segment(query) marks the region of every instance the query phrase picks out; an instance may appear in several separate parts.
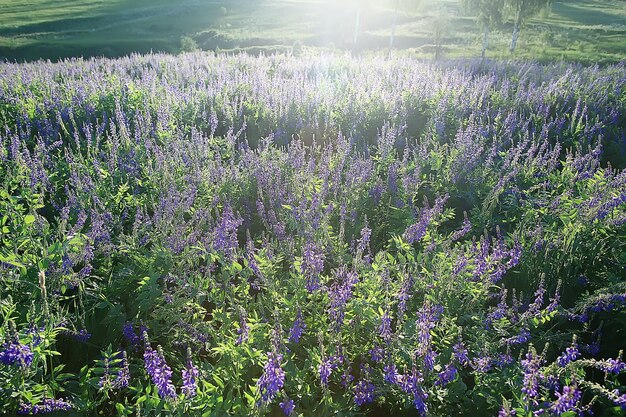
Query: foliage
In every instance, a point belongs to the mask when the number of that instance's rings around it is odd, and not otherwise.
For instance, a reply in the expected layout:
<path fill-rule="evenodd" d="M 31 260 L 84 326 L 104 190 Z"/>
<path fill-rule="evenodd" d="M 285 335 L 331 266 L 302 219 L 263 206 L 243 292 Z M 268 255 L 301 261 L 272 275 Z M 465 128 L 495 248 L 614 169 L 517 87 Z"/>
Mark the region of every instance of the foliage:
<path fill-rule="evenodd" d="M 181 47 L 181 52 L 193 52 L 198 50 L 199 49 L 198 45 L 194 39 L 188 36 L 182 36 L 180 41 Z"/>
<path fill-rule="evenodd" d="M 505 7 L 505 0 L 464 0 L 463 4 L 465 11 L 475 16 L 478 24 L 483 31 L 483 47 L 481 56 L 484 58 L 488 47 L 488 37 L 490 31 L 500 27 L 503 23 Z"/>
<path fill-rule="evenodd" d="M 507 0 L 507 5 L 514 20 L 514 24 L 510 48 L 511 54 L 515 51 L 517 40 L 521 29 L 523 25 L 529 18 L 552 6 L 553 0 Z"/>

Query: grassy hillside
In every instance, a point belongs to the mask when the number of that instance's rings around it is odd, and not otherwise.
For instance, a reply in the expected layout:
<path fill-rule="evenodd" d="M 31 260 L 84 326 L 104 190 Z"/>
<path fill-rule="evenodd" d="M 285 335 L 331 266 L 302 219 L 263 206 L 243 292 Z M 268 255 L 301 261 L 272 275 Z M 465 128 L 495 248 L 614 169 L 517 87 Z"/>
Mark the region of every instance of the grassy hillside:
<path fill-rule="evenodd" d="M 340 3 L 327 0 L 215 0 L 106 0 L 30 0 L 26 1 L 0 0 L 0 58 L 12 60 L 55 59 L 73 56 L 117 56 L 135 52 L 160 51 L 179 52 L 181 36 L 190 36 L 204 49 L 270 51 L 290 49 L 296 41 L 309 46 L 331 48 L 353 48 L 356 2 L 345 1 Z M 551 11 L 529 22 L 521 36 L 516 57 L 544 60 L 560 59 L 593 62 L 616 62 L 626 58 L 626 2 L 622 0 L 580 0 L 576 1 L 556 1 Z M 434 27 L 445 27 L 444 54 L 449 57 L 480 55 L 480 34 L 472 19 L 464 15 L 457 0 L 421 0 L 413 7 L 401 11 L 395 44 L 397 48 L 422 57 L 432 57 Z M 378 50 L 387 48 L 393 14 L 392 1 L 370 1 L 363 5 L 357 48 L 361 50 Z M 489 56 L 509 58 L 508 47 L 511 28 L 510 23 L 492 36 Z"/>

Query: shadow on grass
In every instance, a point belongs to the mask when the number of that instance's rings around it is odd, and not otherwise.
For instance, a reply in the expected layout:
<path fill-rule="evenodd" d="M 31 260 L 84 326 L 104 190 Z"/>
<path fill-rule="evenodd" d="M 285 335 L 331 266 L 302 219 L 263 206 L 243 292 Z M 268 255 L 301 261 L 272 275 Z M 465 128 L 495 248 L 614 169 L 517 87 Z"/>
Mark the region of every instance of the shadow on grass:
<path fill-rule="evenodd" d="M 621 24 L 626 24 L 626 19 L 620 18 L 620 16 L 604 12 L 592 7 L 588 3 L 585 8 L 576 3 L 558 2 L 553 5 L 553 12 L 570 20 L 586 25 L 598 25 Z M 624 6 L 626 8 L 626 2 Z"/>

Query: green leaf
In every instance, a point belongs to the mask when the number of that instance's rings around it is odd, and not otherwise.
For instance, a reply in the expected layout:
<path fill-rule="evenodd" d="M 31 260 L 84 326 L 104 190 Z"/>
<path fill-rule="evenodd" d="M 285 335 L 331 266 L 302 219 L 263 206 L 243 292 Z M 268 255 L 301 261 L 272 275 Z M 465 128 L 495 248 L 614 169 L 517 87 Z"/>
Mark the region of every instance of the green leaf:
<path fill-rule="evenodd" d="M 123 404 L 119 403 L 116 403 L 116 408 L 118 415 L 124 416 L 127 415 L 126 409 Z"/>
<path fill-rule="evenodd" d="M 29 225 L 35 222 L 35 216 L 31 215 L 26 215 L 24 218 L 24 222 L 28 225 Z"/>

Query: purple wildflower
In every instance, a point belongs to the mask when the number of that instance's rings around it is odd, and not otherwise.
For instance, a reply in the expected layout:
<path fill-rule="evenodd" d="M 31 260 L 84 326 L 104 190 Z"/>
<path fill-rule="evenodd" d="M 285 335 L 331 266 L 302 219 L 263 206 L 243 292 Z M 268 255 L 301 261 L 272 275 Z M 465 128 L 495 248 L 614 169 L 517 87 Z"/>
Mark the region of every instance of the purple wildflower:
<path fill-rule="evenodd" d="M 72 337 L 77 340 L 83 342 L 85 342 L 90 339 L 92 335 L 86 329 L 82 329 L 77 332 L 72 333 Z"/>
<path fill-rule="evenodd" d="M 103 361 L 103 374 L 100 378 L 98 385 L 101 388 L 108 388 L 110 385 L 110 372 L 109 359 L 105 357 Z"/>
<path fill-rule="evenodd" d="M 444 386 L 444 387 L 454 380 L 457 375 L 457 369 L 452 364 L 448 364 L 444 370 L 437 375 L 439 379 L 435 383 L 435 385 Z"/>
<path fill-rule="evenodd" d="M 507 406 L 503 406 L 500 410 L 498 414 L 498 417 L 508 417 L 515 416 L 516 414 L 516 410 Z"/>
<path fill-rule="evenodd" d="M 435 364 L 435 360 L 438 355 L 438 354 L 431 349 L 429 349 L 424 355 L 423 360 L 425 369 L 430 371 L 433 370 Z"/>
<path fill-rule="evenodd" d="M 525 317 L 533 317 L 539 314 L 540 311 L 543 304 L 545 292 L 544 283 L 544 279 L 542 278 L 537 289 L 534 294 L 535 298 L 532 304 L 530 304 L 527 310 L 524 314 Z"/>
<path fill-rule="evenodd" d="M 507 295 L 507 289 L 503 288 L 500 295 L 500 301 L 496 308 L 488 314 L 486 322 L 486 327 L 490 328 L 493 322 L 501 319 L 506 317 L 508 312 Z"/>
<path fill-rule="evenodd" d="M 566 348 L 566 351 L 562 355 L 557 358 L 557 363 L 560 367 L 564 367 L 571 362 L 577 359 L 579 355 L 578 347 L 575 341 L 574 341 L 571 346 Z"/>
<path fill-rule="evenodd" d="M 450 240 L 453 241 L 459 240 L 461 238 L 471 231 L 472 225 L 467 216 L 467 214 L 465 211 L 464 215 L 464 219 L 462 228 L 454 232 L 451 236 Z"/>
<path fill-rule="evenodd" d="M 295 409 L 295 404 L 293 400 L 288 398 L 286 398 L 281 402 L 278 404 L 286 416 L 291 416 L 293 413 Z"/>
<path fill-rule="evenodd" d="M 411 290 L 414 284 L 414 279 L 411 275 L 407 274 L 403 279 L 401 288 L 397 296 L 398 300 L 397 309 L 397 314 L 398 322 L 401 323 L 407 309 L 407 302 L 411 296 Z"/>
<path fill-rule="evenodd" d="M 199 372 L 197 367 L 193 363 L 191 357 L 191 350 L 192 349 L 188 348 L 187 353 L 187 359 L 185 367 L 182 371 L 182 378 L 183 384 L 182 391 L 186 398 L 191 398 L 196 396 L 198 383 Z"/>
<path fill-rule="evenodd" d="M 408 394 L 412 395 L 413 399 L 413 404 L 421 417 L 427 416 L 428 412 L 428 407 L 425 400 L 428 398 L 428 394 L 424 390 L 421 384 L 422 384 L 424 380 L 421 374 L 417 369 L 416 366 L 413 366 L 411 374 L 406 374 L 398 378 L 400 387 Z"/>
<path fill-rule="evenodd" d="M 238 337 L 236 341 L 235 340 L 235 345 L 239 346 L 240 345 L 244 342 L 248 340 L 249 334 L 249 327 L 247 323 L 247 318 L 245 314 L 245 310 L 244 312 L 243 309 L 240 315 L 239 327 L 237 330 Z"/>
<path fill-rule="evenodd" d="M 426 302 L 421 309 L 416 322 L 418 337 L 418 343 L 417 354 L 424 359 L 425 368 L 429 370 L 433 369 L 436 353 L 432 351 L 430 330 L 434 328 L 443 310 L 442 306 L 434 306 L 427 302 Z"/>
<path fill-rule="evenodd" d="M 303 319 L 301 310 L 299 310 L 295 320 L 290 330 L 289 335 L 289 341 L 294 343 L 298 343 L 303 333 L 306 328 L 306 324 L 305 324 Z"/>
<path fill-rule="evenodd" d="M 366 404 L 370 403 L 374 401 L 374 395 L 375 387 L 370 381 L 366 380 L 361 380 L 356 383 L 355 390 L 354 400 L 356 404 L 360 406 Z"/>
<path fill-rule="evenodd" d="M 157 351 L 153 350 L 150 346 L 146 346 L 144 354 L 144 359 L 146 371 L 157 388 L 159 396 L 164 399 L 171 399 L 176 397 L 175 389 L 171 381 L 172 372 L 170 367 L 166 363 L 162 350 L 160 346 L 157 347 Z"/>
<path fill-rule="evenodd" d="M 476 372 L 481 373 L 485 373 L 491 370 L 493 363 L 492 358 L 487 355 L 483 355 L 485 356 L 476 357 L 472 359 L 470 365 Z"/>
<path fill-rule="evenodd" d="M 531 337 L 530 332 L 529 330 L 524 328 L 525 329 L 521 329 L 519 334 L 504 340 L 504 344 L 505 343 L 509 345 L 513 345 L 526 343 Z"/>
<path fill-rule="evenodd" d="M 306 287 L 307 291 L 312 292 L 320 288 L 320 281 L 319 276 L 324 268 L 324 252 L 313 242 L 307 242 L 304 246 L 303 256 L 301 266 L 301 273 L 306 277 Z"/>
<path fill-rule="evenodd" d="M 383 360 L 385 351 L 379 346 L 377 345 L 368 351 L 373 362 L 379 362 Z"/>
<path fill-rule="evenodd" d="M 7 343 L 3 346 L 3 351 L 0 352 L 0 363 L 7 365 L 18 365 L 23 368 L 27 368 L 32 364 L 33 358 L 33 354 L 29 346 L 22 344 L 18 342 L 13 342 Z"/>
<path fill-rule="evenodd" d="M 258 389 L 261 394 L 261 402 L 266 404 L 272 402 L 275 397 L 283 386 L 284 384 L 285 373 L 281 367 L 282 355 L 274 352 L 268 352 L 268 359 L 264 367 L 264 372 L 257 382 Z"/>
<path fill-rule="evenodd" d="M 28 328 L 26 334 L 32 337 L 32 345 L 35 347 L 39 345 L 42 341 L 41 332 L 45 332 L 45 327 L 39 327 L 34 323 L 30 323 Z"/>
<path fill-rule="evenodd" d="M 367 248 L 369 244 L 371 236 L 372 231 L 367 222 L 367 217 L 365 220 L 365 224 L 361 231 L 361 236 L 359 240 L 358 239 L 357 252 L 359 254 L 363 254 Z"/>
<path fill-rule="evenodd" d="M 469 364 L 470 360 L 469 361 L 468 351 L 465 347 L 462 341 L 457 342 L 453 347 L 453 358 L 457 360 L 460 364 L 465 366 L 465 365 Z"/>
<path fill-rule="evenodd" d="M 335 274 L 336 280 L 331 287 L 328 293 L 330 301 L 330 307 L 329 316 L 336 332 L 339 332 L 343 324 L 345 313 L 345 307 L 352 296 L 353 288 L 358 281 L 358 277 L 355 271 L 348 271 L 344 268 L 340 268 Z"/>
<path fill-rule="evenodd" d="M 593 337 L 594 339 L 590 345 L 589 343 L 586 347 L 587 352 L 588 351 L 591 356 L 595 356 L 599 354 L 600 350 L 600 343 L 602 335 L 602 332 L 600 327 L 593 332 Z"/>
<path fill-rule="evenodd" d="M 572 387 L 568 386 L 564 386 L 562 392 L 563 393 L 556 392 L 557 400 L 552 403 L 550 410 L 556 415 L 560 415 L 567 412 L 575 409 L 577 404 L 580 400 L 582 395 L 580 390 L 579 390 L 574 386 Z"/>
<path fill-rule="evenodd" d="M 37 404 L 27 404 L 21 403 L 17 411 L 17 414 L 22 414 L 26 415 L 35 414 L 42 414 L 49 413 L 57 411 L 70 411 L 73 407 L 71 403 L 67 401 L 60 399 L 44 399 L 43 401 Z"/>
<path fill-rule="evenodd" d="M 381 318 L 381 322 L 378 329 L 379 334 L 388 344 L 391 338 L 391 324 L 392 320 L 388 313 L 386 311 Z"/>
<path fill-rule="evenodd" d="M 429 208 L 427 204 L 421 213 L 418 221 L 407 228 L 404 234 L 404 236 L 407 242 L 412 244 L 420 241 L 425 236 L 428 226 L 434 218 L 440 215 L 448 198 L 448 194 L 444 196 L 436 199 L 435 203 L 432 208 Z"/>
<path fill-rule="evenodd" d="M 619 356 L 615 359 L 609 359 L 601 362 L 601 368 L 604 372 L 608 373 L 619 374 L 625 370 L 626 370 L 626 364 L 621 359 L 621 351 Z"/>
<path fill-rule="evenodd" d="M 123 327 L 122 332 L 124 337 L 128 340 L 129 344 L 133 347 L 139 346 L 141 344 L 141 340 L 139 336 L 135 333 L 133 324 L 131 322 L 127 322 Z"/>
<path fill-rule="evenodd" d="M 228 259 L 232 258 L 234 251 L 238 247 L 237 230 L 243 222 L 242 218 L 236 217 L 231 206 L 230 205 L 226 205 L 223 210 L 219 224 L 217 224 L 214 230 L 213 249 L 218 252 L 222 252 L 226 257 Z"/>
<path fill-rule="evenodd" d="M 130 374 L 128 360 L 126 351 L 122 351 L 122 355 L 121 366 L 120 370 L 119 370 L 116 378 L 113 382 L 113 387 L 118 389 L 121 388 L 125 388 L 129 386 L 130 378 Z"/>
<path fill-rule="evenodd" d="M 349 386 L 354 379 L 354 375 L 353 377 L 350 372 L 350 367 L 349 362 L 344 369 L 344 371 L 342 375 L 342 385 L 346 388 Z"/>
<path fill-rule="evenodd" d="M 535 399 L 539 394 L 539 381 L 541 377 L 540 369 L 543 359 L 537 353 L 531 345 L 525 358 L 521 362 L 523 370 L 523 386 L 521 390 L 526 400 L 536 403 Z"/>
<path fill-rule="evenodd" d="M 620 393 L 618 389 L 616 389 L 612 391 L 610 396 L 612 400 L 616 405 L 620 406 L 623 410 L 626 409 L 626 394 L 624 394 L 620 395 Z"/>
<path fill-rule="evenodd" d="M 399 374 L 395 365 L 396 364 L 387 364 L 389 365 L 385 365 L 383 369 L 384 373 L 384 381 L 390 383 L 390 384 L 394 384 L 398 383 L 398 380 Z"/>
<path fill-rule="evenodd" d="M 328 358 L 323 360 L 318 367 L 318 371 L 321 383 L 323 387 L 328 388 L 329 378 L 333 370 L 338 366 L 332 362 L 332 358 Z"/>

